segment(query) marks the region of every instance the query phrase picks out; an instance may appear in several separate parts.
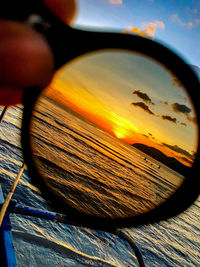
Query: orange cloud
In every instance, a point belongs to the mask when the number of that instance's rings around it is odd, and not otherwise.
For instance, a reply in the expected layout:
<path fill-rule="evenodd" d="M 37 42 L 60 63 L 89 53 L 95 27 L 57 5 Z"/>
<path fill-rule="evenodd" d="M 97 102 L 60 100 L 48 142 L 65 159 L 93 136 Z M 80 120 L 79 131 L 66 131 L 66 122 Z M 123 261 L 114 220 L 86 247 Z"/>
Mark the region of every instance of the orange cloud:
<path fill-rule="evenodd" d="M 123 3 L 122 0 L 110 0 L 108 1 L 112 4 L 118 4 L 118 5 Z"/>
<path fill-rule="evenodd" d="M 129 33 L 129 32 L 137 34 L 143 37 L 149 37 L 154 38 L 155 32 L 157 27 L 158 28 L 164 29 L 165 25 L 162 21 L 153 21 L 155 22 L 150 22 L 146 24 L 145 24 L 141 27 L 144 29 L 140 29 L 136 27 L 134 27 L 130 25 L 128 30 L 124 30 L 123 33 Z"/>

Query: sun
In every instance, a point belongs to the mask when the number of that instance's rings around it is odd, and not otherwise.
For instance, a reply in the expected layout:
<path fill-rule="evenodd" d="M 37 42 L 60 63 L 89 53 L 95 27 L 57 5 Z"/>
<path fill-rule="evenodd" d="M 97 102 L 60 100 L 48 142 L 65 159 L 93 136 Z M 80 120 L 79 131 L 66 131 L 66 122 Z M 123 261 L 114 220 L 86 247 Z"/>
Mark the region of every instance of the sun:
<path fill-rule="evenodd" d="M 121 139 L 125 142 L 127 143 L 131 143 L 133 142 L 133 138 L 138 131 L 137 127 L 131 122 L 128 119 L 121 116 L 113 112 L 112 112 L 110 117 L 111 127 L 111 133 L 119 139 Z"/>
<path fill-rule="evenodd" d="M 125 137 L 123 133 L 118 131 L 113 132 L 115 133 L 116 137 L 120 139 Z"/>
<path fill-rule="evenodd" d="M 125 128 L 118 126 L 119 127 L 115 127 L 114 132 L 115 136 L 120 139 L 122 139 L 126 137 L 127 135 L 127 130 Z"/>

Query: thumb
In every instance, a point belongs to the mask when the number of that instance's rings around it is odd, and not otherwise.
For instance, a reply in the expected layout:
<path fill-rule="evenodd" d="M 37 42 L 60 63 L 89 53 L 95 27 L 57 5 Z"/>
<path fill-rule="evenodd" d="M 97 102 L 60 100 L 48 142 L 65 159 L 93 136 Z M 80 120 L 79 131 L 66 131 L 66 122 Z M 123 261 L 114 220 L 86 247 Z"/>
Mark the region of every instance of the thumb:
<path fill-rule="evenodd" d="M 3 105 L 9 104 L 13 104 L 11 99 L 7 98 L 8 103 L 5 102 L 6 90 L 9 94 L 12 90 L 11 89 L 7 90 L 4 88 L 13 88 L 13 94 L 17 94 L 22 95 L 17 92 L 23 88 L 38 86 L 45 87 L 50 81 L 52 76 L 53 68 L 53 57 L 50 49 L 45 41 L 42 36 L 28 27 L 19 23 L 4 20 L 0 20 L 0 25 L 0 86 L 0 104 Z"/>

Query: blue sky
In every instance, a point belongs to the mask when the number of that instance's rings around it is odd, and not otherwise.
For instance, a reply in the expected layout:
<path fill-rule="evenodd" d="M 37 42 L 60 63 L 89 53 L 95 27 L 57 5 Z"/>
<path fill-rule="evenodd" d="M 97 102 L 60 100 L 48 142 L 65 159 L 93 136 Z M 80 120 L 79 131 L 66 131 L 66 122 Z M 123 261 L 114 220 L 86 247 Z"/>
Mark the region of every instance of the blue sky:
<path fill-rule="evenodd" d="M 134 0 L 78 0 L 78 13 L 75 21 L 75 25 L 115 29 L 124 30 L 130 32 L 137 32 L 164 43 L 172 48 L 188 62 L 199 67 L 200 67 L 200 0 L 170 0 L 166 1 L 162 0 L 142 0 L 138 1 Z"/>

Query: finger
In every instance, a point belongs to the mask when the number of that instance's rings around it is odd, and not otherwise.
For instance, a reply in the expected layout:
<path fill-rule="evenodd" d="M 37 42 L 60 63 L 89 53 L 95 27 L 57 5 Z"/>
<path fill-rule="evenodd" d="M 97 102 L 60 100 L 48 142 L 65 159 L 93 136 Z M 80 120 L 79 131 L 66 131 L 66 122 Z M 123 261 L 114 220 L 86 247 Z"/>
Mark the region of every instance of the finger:
<path fill-rule="evenodd" d="M 26 87 L 38 86 L 45 87 L 50 81 L 52 76 L 53 68 L 53 59 L 50 48 L 41 35 L 32 30 L 28 27 L 16 22 L 1 20 L 0 23 L 0 79 L 0 88 L 28 88 Z M 2 104 L 1 101 L 1 93 L 0 96 L 0 104 Z M 2 90 L 0 89 L 0 93 Z"/>
<path fill-rule="evenodd" d="M 70 26 L 76 14 L 77 8 L 76 10 L 76 5 L 75 0 L 43 0 L 51 10 L 53 12 L 63 21 L 67 24 Z"/>
<path fill-rule="evenodd" d="M 20 88 L 0 88 L 0 105 L 6 106 L 11 105 L 15 105 L 21 103 L 22 103 L 23 90 Z"/>
<path fill-rule="evenodd" d="M 36 86 L 40 86 L 45 87 L 51 79 L 53 66 L 53 60 L 51 52 L 48 46 L 40 35 L 17 23 L 6 21 L 0 21 L 0 73 L 0 105 L 16 104 L 21 102 L 22 92 L 22 88 Z M 69 25 L 72 21 L 76 13 L 76 9 L 75 0 L 43 0 L 48 6 L 58 17 Z"/>

